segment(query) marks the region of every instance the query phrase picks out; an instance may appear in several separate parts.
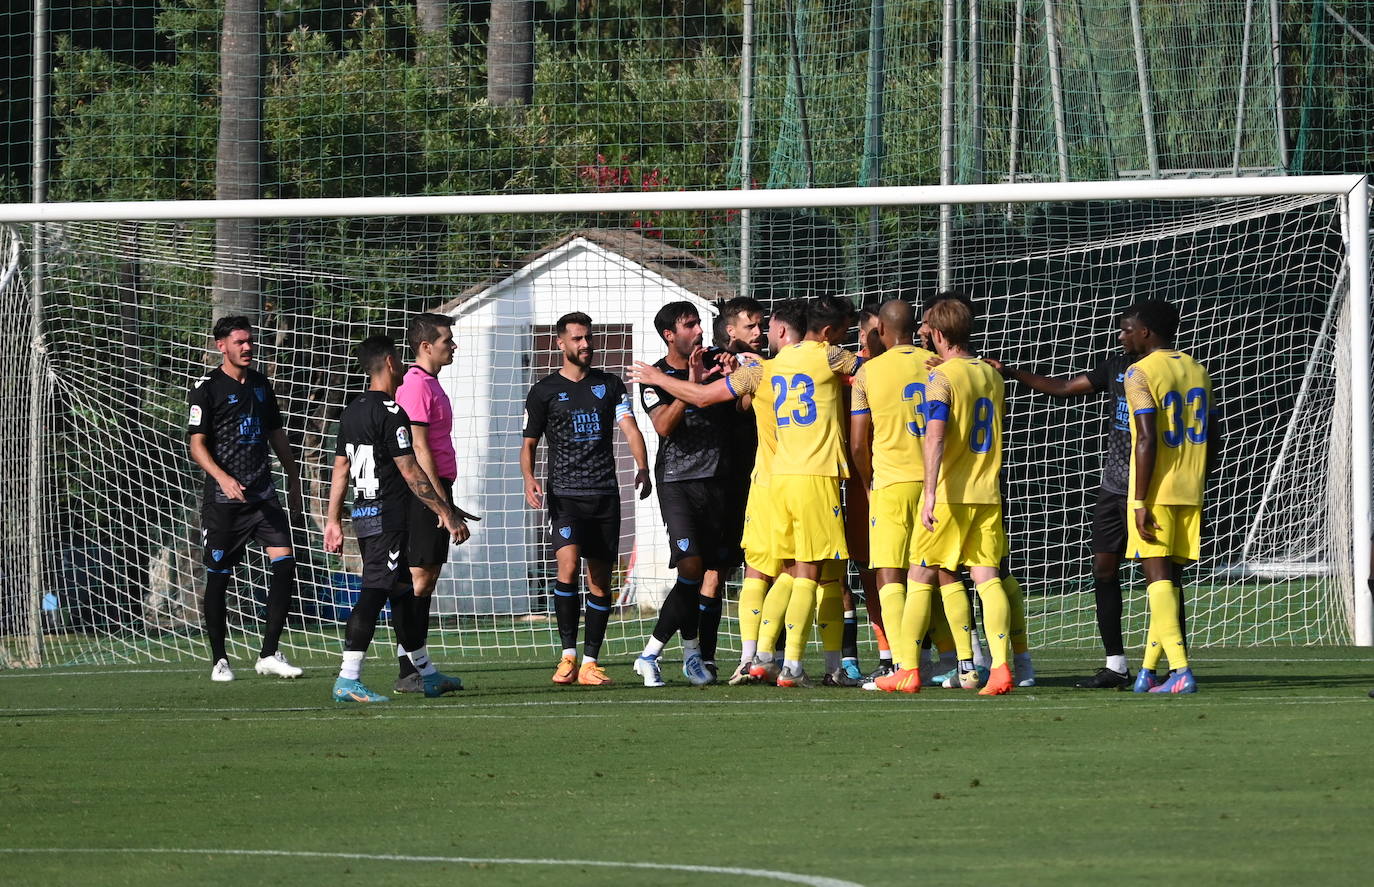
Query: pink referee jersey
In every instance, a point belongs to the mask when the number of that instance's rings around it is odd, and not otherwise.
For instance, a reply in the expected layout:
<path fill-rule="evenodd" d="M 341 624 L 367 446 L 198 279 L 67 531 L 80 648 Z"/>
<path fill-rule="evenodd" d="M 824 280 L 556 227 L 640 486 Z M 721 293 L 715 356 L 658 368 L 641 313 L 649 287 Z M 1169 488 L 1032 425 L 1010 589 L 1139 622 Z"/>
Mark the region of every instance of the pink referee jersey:
<path fill-rule="evenodd" d="M 428 444 L 434 458 L 436 469 L 441 479 L 454 480 L 457 475 L 456 453 L 451 438 L 453 415 L 451 403 L 437 377 L 418 366 L 412 366 L 407 372 L 396 394 L 396 401 L 404 408 L 412 424 L 428 426 Z"/>

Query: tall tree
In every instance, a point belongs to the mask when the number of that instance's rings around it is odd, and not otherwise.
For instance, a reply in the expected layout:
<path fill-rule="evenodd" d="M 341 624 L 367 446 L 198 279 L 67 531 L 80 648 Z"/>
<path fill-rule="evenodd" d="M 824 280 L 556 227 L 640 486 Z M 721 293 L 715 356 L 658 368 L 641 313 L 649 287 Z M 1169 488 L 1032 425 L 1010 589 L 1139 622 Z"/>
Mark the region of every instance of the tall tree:
<path fill-rule="evenodd" d="M 220 119 L 216 166 L 216 197 L 221 200 L 254 199 L 261 195 L 261 143 L 263 95 L 262 76 L 262 36 L 263 0 L 225 0 L 220 52 Z M 241 313 L 256 319 L 260 305 L 260 282 L 251 269 L 257 256 L 257 220 L 248 219 L 219 219 L 216 223 L 216 263 L 213 285 L 213 309 L 215 317 Z"/>
<path fill-rule="evenodd" d="M 529 105 L 533 99 L 534 69 L 533 0 L 491 0 L 490 9 L 487 60 L 488 75 L 487 98 L 492 107 Z"/>

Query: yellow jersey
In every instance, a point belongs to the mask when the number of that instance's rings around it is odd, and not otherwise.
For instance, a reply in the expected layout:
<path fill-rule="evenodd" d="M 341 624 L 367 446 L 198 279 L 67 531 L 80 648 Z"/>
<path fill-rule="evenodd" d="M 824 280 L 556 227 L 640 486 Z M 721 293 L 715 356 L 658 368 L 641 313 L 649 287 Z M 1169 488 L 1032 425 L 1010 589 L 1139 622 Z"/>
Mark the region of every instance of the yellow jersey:
<path fill-rule="evenodd" d="M 1216 412 L 1210 377 L 1204 368 L 1191 357 L 1179 351 L 1159 349 L 1143 357 L 1127 369 L 1124 385 L 1132 417 L 1145 413 L 1156 413 L 1156 456 L 1146 500 L 1149 504 L 1201 506 L 1206 473 L 1209 424 Z M 1136 465 L 1134 451 L 1138 431 L 1131 421 L 1132 453 L 1128 494 L 1133 499 L 1136 492 Z"/>
<path fill-rule="evenodd" d="M 760 395 L 771 409 L 775 424 L 777 447 L 772 466 L 772 475 L 806 475 L 843 478 L 848 476 L 843 420 L 843 386 L 837 373 L 852 374 L 862 363 L 857 356 L 840 348 L 809 340 L 787 346 L 763 364 L 763 389 Z"/>
<path fill-rule="evenodd" d="M 1001 504 L 999 480 L 1002 462 L 1002 431 L 1005 387 L 1003 379 L 991 366 L 977 358 L 952 358 L 942 363 L 929 375 L 926 386 L 926 421 L 940 419 L 946 421 L 943 455 L 936 491 L 936 501 L 948 504 Z"/>
<path fill-rule="evenodd" d="M 759 395 L 764 375 L 764 363 L 752 363 L 740 367 L 725 378 L 728 389 L 737 398 L 753 394 L 751 406 L 755 419 L 758 442 L 754 467 L 750 480 L 753 484 L 767 485 L 771 476 L 773 456 L 777 449 L 776 428 L 773 411 L 768 399 Z"/>
<path fill-rule="evenodd" d="M 924 480 L 922 444 L 925 426 L 926 381 L 929 375 L 926 365 L 934 353 L 912 344 L 895 347 L 864 363 L 854 377 L 851 414 L 870 413 L 872 425 L 872 486 L 874 490 L 898 483 Z"/>

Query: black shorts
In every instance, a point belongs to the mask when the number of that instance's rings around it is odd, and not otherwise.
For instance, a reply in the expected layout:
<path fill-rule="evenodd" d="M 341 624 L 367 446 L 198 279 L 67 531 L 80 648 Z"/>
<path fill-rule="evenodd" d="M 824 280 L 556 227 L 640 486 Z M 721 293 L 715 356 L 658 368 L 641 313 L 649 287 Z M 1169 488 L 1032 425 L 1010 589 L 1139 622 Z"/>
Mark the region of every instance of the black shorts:
<path fill-rule="evenodd" d="M 743 552 L 741 544 L 750 484 L 750 475 L 732 475 L 723 478 L 724 490 L 724 505 L 721 538 L 722 549 L 726 562 L 718 567 L 723 573 L 731 571 L 743 562 Z"/>
<path fill-rule="evenodd" d="M 408 510 L 408 561 L 411 566 L 440 566 L 448 562 L 450 537 L 447 531 L 439 524 L 436 514 L 416 496 L 411 493 Z M 452 489 L 454 480 L 440 478 L 441 490 L 447 501 L 452 501 Z"/>
<path fill-rule="evenodd" d="M 1099 495 L 1093 507 L 1091 535 L 1091 549 L 1094 554 L 1102 553 L 1123 556 L 1127 545 L 1127 496 L 1099 489 Z"/>
<path fill-rule="evenodd" d="M 619 494 L 582 497 L 571 497 L 548 493 L 546 500 L 553 551 L 572 545 L 578 546 L 580 557 L 611 563 L 618 559 L 621 513 Z"/>
<path fill-rule="evenodd" d="M 391 531 L 358 539 L 362 561 L 361 588 L 385 590 L 393 595 L 411 590 L 412 584 L 407 557 L 408 533 L 404 531 Z"/>
<path fill-rule="evenodd" d="M 716 479 L 660 483 L 658 487 L 660 510 L 668 533 L 670 554 L 669 567 L 675 567 L 682 558 L 701 557 L 706 570 L 719 570 L 733 566 L 724 533 L 727 496 L 724 484 Z M 739 540 L 737 536 L 732 543 L 737 549 Z"/>
<path fill-rule="evenodd" d="M 292 548 L 291 528 L 285 512 L 278 500 L 274 497 L 254 502 L 204 503 L 202 510 L 203 561 L 207 569 L 221 572 L 232 570 L 240 561 L 249 540 L 254 540 L 264 548 L 279 547 Z"/>

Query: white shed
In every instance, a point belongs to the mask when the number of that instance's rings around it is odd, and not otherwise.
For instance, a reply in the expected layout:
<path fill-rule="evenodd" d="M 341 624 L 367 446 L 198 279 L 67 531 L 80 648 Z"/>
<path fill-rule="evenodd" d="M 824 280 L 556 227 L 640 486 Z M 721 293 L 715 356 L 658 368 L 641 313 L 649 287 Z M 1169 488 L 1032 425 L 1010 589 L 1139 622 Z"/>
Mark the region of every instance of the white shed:
<path fill-rule="evenodd" d="M 552 564 L 544 515 L 525 506 L 519 460 L 525 395 L 532 383 L 561 365 L 561 356 L 553 350 L 552 327 L 561 315 L 580 310 L 592 317 L 596 343 L 595 365 L 620 376 L 631 359 L 654 362 L 667 352 L 651 323 L 658 308 L 672 301 L 690 301 L 699 308 L 709 342 L 714 301 L 735 296 L 736 290 L 723 274 L 696 255 L 632 231 L 591 229 L 571 233 L 523 260 L 517 270 L 469 290 L 437 310 L 453 317 L 458 351 L 455 361 L 441 373 L 440 380 L 452 400 L 459 471 L 454 496 L 462 506 L 483 516 L 466 545 L 451 547 L 449 565 L 437 589 L 439 612 L 471 614 L 524 614 L 540 608 L 550 586 Z M 622 436 L 617 434 L 617 456 L 622 468 L 622 522 L 621 566 L 626 570 L 621 602 L 658 606 L 674 582 L 656 495 L 638 502 L 630 485 L 632 466 Z M 659 440 L 632 389 L 636 417 L 647 444 L 651 466 Z"/>

